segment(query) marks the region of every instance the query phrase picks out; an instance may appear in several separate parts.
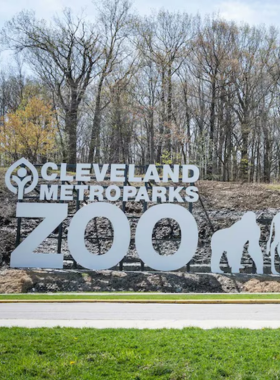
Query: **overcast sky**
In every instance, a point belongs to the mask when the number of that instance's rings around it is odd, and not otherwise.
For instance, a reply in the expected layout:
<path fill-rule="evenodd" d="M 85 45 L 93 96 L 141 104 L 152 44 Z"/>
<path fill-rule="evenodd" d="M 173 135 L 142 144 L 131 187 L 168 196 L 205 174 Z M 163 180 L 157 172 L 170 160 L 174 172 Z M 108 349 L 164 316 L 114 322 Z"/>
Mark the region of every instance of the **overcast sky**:
<path fill-rule="evenodd" d="M 184 11 L 194 14 L 198 12 L 202 14 L 216 13 L 219 12 L 221 16 L 229 20 L 233 20 L 239 22 L 247 22 L 251 24 L 263 24 L 280 26 L 280 0 L 186 0 L 133 0 L 134 8 L 141 14 L 149 14 L 152 9 L 157 10 L 164 8 L 173 11 Z M 22 9 L 33 9 L 38 17 L 50 19 L 54 13 L 59 13 L 65 7 L 69 7 L 78 12 L 84 7 L 88 16 L 94 16 L 94 7 L 90 0 L 0 0 L 0 26 L 3 26 L 5 22 Z"/>

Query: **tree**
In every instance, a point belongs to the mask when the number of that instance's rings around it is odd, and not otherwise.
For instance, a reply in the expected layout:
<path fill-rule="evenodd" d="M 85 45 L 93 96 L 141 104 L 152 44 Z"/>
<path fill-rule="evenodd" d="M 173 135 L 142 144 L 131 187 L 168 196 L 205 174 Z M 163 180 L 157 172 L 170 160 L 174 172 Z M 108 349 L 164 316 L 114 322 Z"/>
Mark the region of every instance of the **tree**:
<path fill-rule="evenodd" d="M 203 19 L 199 16 L 193 17 L 185 13 L 172 13 L 164 10 L 147 17 L 137 17 L 132 13 L 129 0 L 100 0 L 97 5 L 96 18 L 91 23 L 67 10 L 51 23 L 37 19 L 31 12 L 22 12 L 8 23 L 2 33 L 2 41 L 19 54 L 18 70 L 6 69 L 0 65 L 0 128 L 7 140 L 7 125 L 21 125 L 18 113 L 25 109 L 33 98 L 39 99 L 45 104 L 51 104 L 57 130 L 56 137 L 59 144 L 59 159 L 74 164 L 76 160 L 94 162 L 113 162 L 118 161 L 140 165 L 159 162 L 178 163 L 193 163 L 200 167 L 201 178 L 230 181 L 270 181 L 280 178 L 280 109 L 279 105 L 280 79 L 280 50 L 279 33 L 275 28 L 255 27 L 228 22 L 215 15 Z M 14 156 L 22 154 L 22 149 L 15 145 L 10 151 Z M 29 76 L 23 75 L 22 58 L 27 66 Z M 0 161 L 5 164 L 5 154 Z M 14 141 L 10 131 L 10 142 Z"/>
<path fill-rule="evenodd" d="M 206 19 L 206 23 L 198 26 L 197 38 L 193 41 L 193 45 L 192 49 L 194 58 L 193 63 L 193 73 L 203 80 L 206 92 L 205 94 L 209 108 L 209 161 L 207 170 L 207 174 L 211 177 L 215 172 L 215 167 L 217 151 L 217 139 L 214 138 L 218 136 L 217 126 L 218 122 L 217 118 L 219 101 L 221 94 L 225 95 L 225 87 L 230 78 L 230 73 L 228 73 L 228 68 L 232 59 L 232 52 L 237 31 L 235 24 L 226 23 L 225 21 L 214 18 L 215 19 Z"/>
<path fill-rule="evenodd" d="M 53 112 L 51 106 L 37 97 L 33 97 L 28 101 L 26 105 L 21 105 L 15 113 L 9 113 L 6 117 L 6 121 L 2 128 L 0 136 L 0 151 L 6 154 L 15 160 L 23 156 L 33 162 L 42 161 L 43 156 L 47 156 L 56 150 L 56 133 L 57 131 L 54 122 Z"/>
<path fill-rule="evenodd" d="M 131 21 L 129 12 L 131 4 L 126 0 L 104 0 L 99 11 L 99 20 L 100 44 L 102 53 L 99 60 L 98 65 L 99 70 L 96 91 L 93 122 L 91 136 L 88 161 L 91 162 L 95 159 L 96 162 L 99 162 L 100 156 L 100 136 L 102 105 L 102 99 L 101 99 L 104 82 L 113 71 L 131 55 L 131 50 L 125 43 L 127 39 L 128 35 L 131 30 Z M 128 67 L 128 72 L 123 73 L 126 77 L 131 69 L 130 64 Z"/>
<path fill-rule="evenodd" d="M 145 65 L 151 68 L 153 62 L 160 74 L 160 114 L 159 139 L 157 149 L 157 162 L 160 162 L 163 149 L 164 148 L 171 153 L 172 138 L 171 133 L 171 124 L 173 120 L 173 79 L 175 75 L 184 61 L 188 56 L 188 51 L 192 34 L 192 19 L 187 13 L 172 13 L 165 11 L 161 11 L 156 15 L 146 19 L 138 24 L 138 32 L 140 36 L 139 48 L 145 60 Z"/>
<path fill-rule="evenodd" d="M 76 145 L 77 139 L 77 128 L 79 107 L 84 96 L 86 90 L 93 76 L 93 70 L 101 54 L 99 48 L 98 36 L 92 25 L 86 22 L 81 18 L 74 18 L 70 10 L 66 9 L 63 13 L 63 18 L 54 18 L 54 23 L 48 26 L 44 20 L 38 21 L 32 12 L 23 11 L 13 18 L 2 31 L 2 41 L 9 47 L 18 52 L 26 52 L 30 63 L 31 63 L 36 71 L 47 85 L 54 90 L 60 103 L 65 115 L 65 128 L 68 139 L 68 160 L 72 163 L 76 163 L 77 149 Z"/>

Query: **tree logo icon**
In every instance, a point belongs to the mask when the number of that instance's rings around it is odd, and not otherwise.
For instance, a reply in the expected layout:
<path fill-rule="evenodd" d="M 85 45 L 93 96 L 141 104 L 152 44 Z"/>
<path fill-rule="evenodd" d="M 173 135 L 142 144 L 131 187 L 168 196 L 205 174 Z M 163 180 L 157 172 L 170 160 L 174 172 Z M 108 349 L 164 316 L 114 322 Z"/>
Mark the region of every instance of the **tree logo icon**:
<path fill-rule="evenodd" d="M 5 177 L 5 182 L 8 189 L 15 194 L 18 194 L 18 199 L 21 200 L 23 199 L 23 195 L 31 192 L 36 186 L 38 182 L 38 173 L 36 169 L 29 161 L 24 158 L 20 159 L 10 166 L 10 167 L 7 171 Z M 12 173 L 19 167 L 17 171 L 17 176 Z M 30 170 L 32 175 L 28 174 L 27 168 Z M 11 182 L 13 181 L 18 185 L 16 186 Z M 26 185 L 30 182 L 30 183 L 27 187 Z"/>

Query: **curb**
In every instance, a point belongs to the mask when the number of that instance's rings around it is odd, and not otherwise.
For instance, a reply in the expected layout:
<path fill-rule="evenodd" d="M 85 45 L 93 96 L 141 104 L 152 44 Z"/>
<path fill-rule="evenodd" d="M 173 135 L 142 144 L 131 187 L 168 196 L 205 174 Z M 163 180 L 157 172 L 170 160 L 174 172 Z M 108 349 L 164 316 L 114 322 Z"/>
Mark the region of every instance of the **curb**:
<path fill-rule="evenodd" d="M 116 300 L 111 300 L 99 299 L 101 300 L 93 299 L 60 299 L 50 300 L 42 299 L 44 300 L 16 299 L 10 299 L 4 300 L 0 300 L 0 304 L 9 303 L 111 303 L 148 304 L 280 304 L 280 299 L 257 299 L 235 300 L 229 300 L 225 299 L 215 300 L 132 300 L 128 299 Z"/>

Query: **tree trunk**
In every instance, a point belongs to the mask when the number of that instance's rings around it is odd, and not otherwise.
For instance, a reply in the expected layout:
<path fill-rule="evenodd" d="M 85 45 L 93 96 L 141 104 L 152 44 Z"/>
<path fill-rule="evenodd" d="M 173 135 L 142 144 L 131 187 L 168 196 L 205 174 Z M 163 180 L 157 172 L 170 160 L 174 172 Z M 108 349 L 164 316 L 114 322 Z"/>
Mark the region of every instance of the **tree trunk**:
<path fill-rule="evenodd" d="M 161 112 L 160 119 L 159 138 L 159 142 L 157 152 L 157 162 L 160 163 L 161 163 L 162 150 L 164 128 L 165 126 L 165 73 L 164 68 L 162 68 L 161 77 Z"/>
<path fill-rule="evenodd" d="M 249 164 L 248 155 L 249 135 L 249 128 L 247 118 L 245 118 L 243 122 L 241 124 L 241 131 L 242 139 L 241 154 L 240 173 L 240 179 L 243 181 L 248 181 L 248 168 Z"/>
<path fill-rule="evenodd" d="M 186 122 L 187 130 L 187 134 L 186 153 L 186 157 L 188 157 L 189 163 L 191 160 L 191 132 L 190 125 L 191 121 L 188 103 L 187 89 L 186 91 L 185 85 L 183 91 L 184 96 L 185 110 Z"/>
<path fill-rule="evenodd" d="M 71 105 L 71 109 L 66 112 L 66 130 L 68 134 L 68 163 L 71 164 L 76 164 L 77 156 L 77 130 L 78 114 L 78 110 L 77 112 L 78 107 L 76 105 L 74 100 Z"/>
<path fill-rule="evenodd" d="M 214 140 L 215 120 L 215 113 L 216 93 L 216 79 L 215 77 L 212 79 L 211 94 L 210 116 L 210 127 L 209 140 L 210 144 L 209 149 L 209 159 L 207 171 L 207 175 L 209 179 L 212 179 L 213 171 L 213 148 Z"/>
<path fill-rule="evenodd" d="M 168 74 L 167 81 L 168 85 L 167 92 L 168 90 L 167 97 L 167 122 L 165 128 L 165 148 L 167 152 L 171 153 L 171 133 L 172 113 L 172 64 L 170 61 L 168 68 Z"/>
<path fill-rule="evenodd" d="M 154 138 L 154 113 L 153 108 L 150 112 L 150 153 L 149 158 L 150 156 L 150 160 L 149 164 L 154 163 L 155 159 L 154 157 L 155 153 Z"/>
<path fill-rule="evenodd" d="M 271 152 L 271 146 L 269 137 L 266 133 L 264 136 L 264 169 L 263 167 L 264 172 L 263 179 L 265 183 L 269 183 L 270 182 L 270 178 L 271 172 L 270 174 L 271 166 L 271 162 L 270 158 Z"/>
<path fill-rule="evenodd" d="M 100 135 L 101 113 L 101 94 L 103 82 L 104 78 L 102 77 L 99 82 L 96 100 L 95 105 L 95 110 L 93 124 L 91 133 L 91 137 L 89 153 L 88 160 L 90 163 L 94 161 L 99 164 L 100 158 Z"/>

